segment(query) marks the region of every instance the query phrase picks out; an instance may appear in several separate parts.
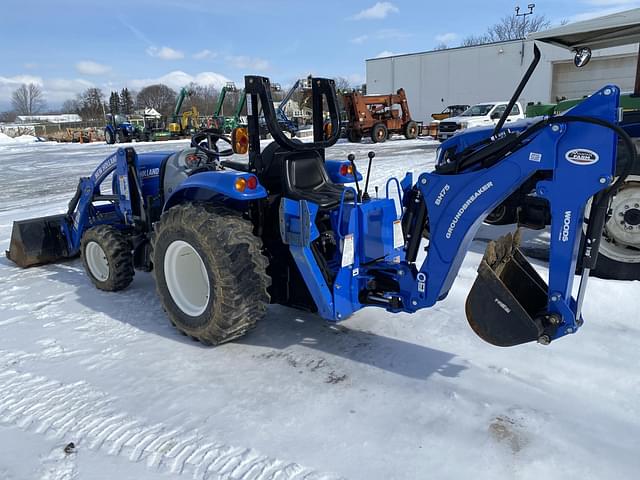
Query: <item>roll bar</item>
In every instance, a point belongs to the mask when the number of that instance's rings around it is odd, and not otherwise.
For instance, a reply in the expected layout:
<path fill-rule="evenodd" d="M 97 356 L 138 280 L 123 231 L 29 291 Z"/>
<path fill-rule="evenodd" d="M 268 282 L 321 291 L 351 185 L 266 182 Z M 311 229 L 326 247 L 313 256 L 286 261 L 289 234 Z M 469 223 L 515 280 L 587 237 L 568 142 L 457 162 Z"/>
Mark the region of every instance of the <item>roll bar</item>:
<path fill-rule="evenodd" d="M 314 143 L 303 143 L 289 139 L 282 131 L 279 125 L 271 94 L 270 80 L 266 77 L 258 76 L 245 76 L 245 89 L 247 96 L 247 107 L 249 139 L 249 152 L 260 154 L 260 134 L 258 99 L 260 104 L 268 130 L 275 141 L 283 148 L 290 151 L 306 151 L 322 149 L 330 147 L 336 143 L 340 134 L 339 114 L 334 80 L 323 78 L 312 78 L 312 85 L 313 126 Z M 327 101 L 332 129 L 329 139 L 324 139 L 323 97 Z"/>

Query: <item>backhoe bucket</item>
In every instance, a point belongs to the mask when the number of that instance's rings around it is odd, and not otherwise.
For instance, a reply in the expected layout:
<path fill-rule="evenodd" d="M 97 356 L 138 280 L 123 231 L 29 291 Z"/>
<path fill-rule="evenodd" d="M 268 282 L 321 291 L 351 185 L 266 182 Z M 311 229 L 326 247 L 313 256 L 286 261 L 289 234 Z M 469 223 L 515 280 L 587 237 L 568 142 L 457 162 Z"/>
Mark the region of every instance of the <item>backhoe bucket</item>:
<path fill-rule="evenodd" d="M 519 235 L 508 234 L 495 241 L 490 242 L 478 269 L 478 276 L 467 298 L 466 305 L 466 316 L 474 332 L 487 342 L 497 346 L 512 346 L 538 340 L 543 333 L 543 327 L 539 316 L 547 310 L 548 286 L 518 249 Z"/>
<path fill-rule="evenodd" d="M 56 215 L 19 221 L 14 221 L 9 249 L 6 253 L 7 257 L 21 267 L 25 268 L 55 262 L 62 259 L 69 258 L 69 246 L 66 236 L 67 214 Z"/>

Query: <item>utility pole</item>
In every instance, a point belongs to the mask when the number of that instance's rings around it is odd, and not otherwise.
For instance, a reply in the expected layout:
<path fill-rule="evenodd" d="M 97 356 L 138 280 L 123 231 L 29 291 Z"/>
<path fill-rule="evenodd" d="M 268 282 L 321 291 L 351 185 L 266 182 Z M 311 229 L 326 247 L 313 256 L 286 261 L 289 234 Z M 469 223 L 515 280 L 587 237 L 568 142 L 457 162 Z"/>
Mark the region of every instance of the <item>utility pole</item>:
<path fill-rule="evenodd" d="M 522 17 L 523 21 L 522 22 L 522 30 L 521 34 L 522 38 L 521 59 L 521 65 L 523 64 L 524 58 L 524 46 L 526 34 L 526 17 L 533 14 L 533 11 L 536 5 L 532 3 L 527 5 L 528 10 L 530 11 L 526 12 L 520 13 L 520 7 L 518 6 L 515 7 L 516 17 Z"/>

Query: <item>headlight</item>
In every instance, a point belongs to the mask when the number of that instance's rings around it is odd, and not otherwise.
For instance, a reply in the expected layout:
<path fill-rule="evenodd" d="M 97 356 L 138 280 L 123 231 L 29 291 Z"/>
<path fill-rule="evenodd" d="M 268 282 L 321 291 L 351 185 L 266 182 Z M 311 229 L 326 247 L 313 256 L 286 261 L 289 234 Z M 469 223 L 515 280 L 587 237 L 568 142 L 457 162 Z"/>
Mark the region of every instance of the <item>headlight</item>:
<path fill-rule="evenodd" d="M 463 122 L 459 124 L 459 129 L 464 129 L 468 128 L 469 124 L 468 122 Z"/>

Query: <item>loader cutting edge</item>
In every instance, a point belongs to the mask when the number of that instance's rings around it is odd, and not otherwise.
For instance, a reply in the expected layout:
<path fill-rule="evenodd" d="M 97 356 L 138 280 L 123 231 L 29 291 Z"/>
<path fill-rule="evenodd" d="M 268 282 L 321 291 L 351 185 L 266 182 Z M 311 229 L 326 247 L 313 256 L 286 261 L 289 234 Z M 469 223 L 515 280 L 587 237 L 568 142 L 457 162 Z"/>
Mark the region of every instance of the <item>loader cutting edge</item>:
<path fill-rule="evenodd" d="M 55 215 L 18 221 L 14 221 L 9 248 L 6 252 L 6 256 L 20 267 L 25 268 L 52 263 L 75 256 L 77 252 L 71 252 L 67 238 L 68 216 L 64 214 Z"/>
<path fill-rule="evenodd" d="M 548 286 L 527 260 L 519 249 L 519 235 L 509 234 L 495 241 L 491 241 L 488 246 L 478 269 L 478 276 L 468 295 L 465 307 L 466 316 L 471 327 L 478 336 L 489 343 L 498 346 L 512 346 L 538 340 L 545 334 L 545 326 L 543 320 L 547 306 Z"/>

